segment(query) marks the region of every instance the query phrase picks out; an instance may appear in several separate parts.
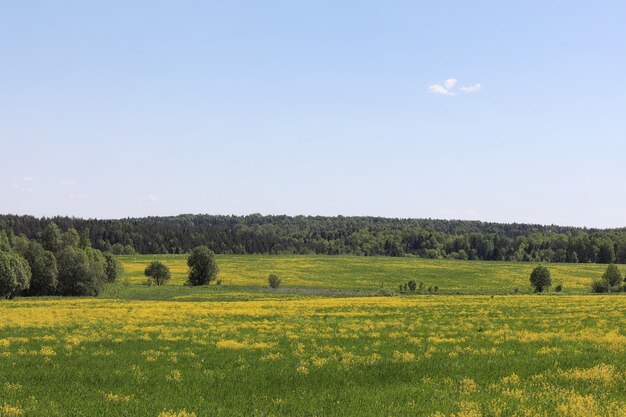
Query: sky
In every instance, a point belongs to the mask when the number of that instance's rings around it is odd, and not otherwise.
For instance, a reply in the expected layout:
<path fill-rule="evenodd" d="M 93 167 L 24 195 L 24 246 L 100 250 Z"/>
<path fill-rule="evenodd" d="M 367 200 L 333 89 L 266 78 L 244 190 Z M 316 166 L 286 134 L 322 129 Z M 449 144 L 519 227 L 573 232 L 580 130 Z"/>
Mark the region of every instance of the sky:
<path fill-rule="evenodd" d="M 600 227 L 626 227 L 626 24 L 626 1 L 314 1 L 105 1 L 5 1 L 0 12 L 0 213 L 115 218 L 188 213 L 232 214 L 347 215 L 458 219 Z"/>

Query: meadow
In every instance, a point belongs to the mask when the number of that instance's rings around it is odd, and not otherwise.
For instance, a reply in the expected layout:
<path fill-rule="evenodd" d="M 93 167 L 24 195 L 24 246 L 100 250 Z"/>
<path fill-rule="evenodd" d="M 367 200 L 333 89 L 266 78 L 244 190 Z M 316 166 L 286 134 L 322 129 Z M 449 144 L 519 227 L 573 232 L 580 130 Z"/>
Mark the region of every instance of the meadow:
<path fill-rule="evenodd" d="M 621 295 L 588 295 L 591 280 L 600 276 L 604 268 L 599 265 L 550 264 L 553 277 L 564 284 L 564 293 L 530 294 L 528 279 L 533 264 L 513 263 L 442 261 L 421 259 L 295 256 L 218 256 L 222 286 L 192 288 L 183 286 L 186 271 L 185 256 L 121 256 L 127 272 L 123 280 L 110 286 L 100 298 L 21 298 L 0 302 L 0 416 L 149 416 L 153 417 L 226 416 L 401 416 L 454 417 L 509 416 L 626 416 L 626 298 Z M 439 295 L 371 296 L 382 287 L 393 289 L 410 279 L 441 287 Z M 165 287 L 144 286 L 143 267 L 155 258 L 171 266 L 174 278 Z M 265 281 L 269 272 L 277 272 L 284 278 L 282 291 L 267 290 Z M 516 286 L 523 294 L 510 294 Z"/>
<path fill-rule="evenodd" d="M 381 288 L 397 290 L 399 285 L 411 280 L 422 281 L 426 286 L 437 285 L 444 294 L 493 294 L 510 293 L 516 288 L 521 292 L 532 292 L 529 282 L 529 275 L 536 264 L 524 262 L 511 262 L 436 260 L 415 258 L 336 256 L 294 255 L 217 255 L 220 272 L 219 277 L 224 285 L 242 287 L 248 290 L 267 286 L 267 275 L 275 272 L 285 279 L 285 286 L 293 288 L 318 288 L 340 290 L 374 292 Z M 553 263 L 548 265 L 555 283 L 563 283 L 565 293 L 588 293 L 592 281 L 601 277 L 607 265 L 586 263 L 580 264 Z M 187 268 L 185 255 L 137 255 L 117 257 L 124 263 L 127 278 L 134 284 L 145 283 L 144 270 L 151 260 L 160 260 L 169 266 L 172 272 L 171 285 L 182 285 L 186 280 Z"/>

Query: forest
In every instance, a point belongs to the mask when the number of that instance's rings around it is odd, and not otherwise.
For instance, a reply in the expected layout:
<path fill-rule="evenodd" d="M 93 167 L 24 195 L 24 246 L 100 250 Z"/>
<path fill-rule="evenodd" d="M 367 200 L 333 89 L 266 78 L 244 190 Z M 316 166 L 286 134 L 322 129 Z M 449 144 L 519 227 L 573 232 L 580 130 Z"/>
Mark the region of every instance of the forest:
<path fill-rule="evenodd" d="M 49 223 L 55 223 L 63 230 L 74 229 L 96 249 L 117 254 L 187 253 L 195 247 L 204 245 L 216 253 L 225 254 L 316 254 L 370 256 L 411 256 L 434 259 L 443 258 L 451 259 L 513 261 L 626 263 L 626 229 L 599 229 L 523 224 L 506 224 L 475 221 L 365 217 L 280 216 L 255 214 L 243 216 L 207 215 L 187 215 L 167 217 L 130 218 L 115 220 L 84 219 L 71 217 L 38 218 L 31 216 L 0 215 L 0 229 L 8 234 L 23 235 L 31 239 L 38 239 Z"/>

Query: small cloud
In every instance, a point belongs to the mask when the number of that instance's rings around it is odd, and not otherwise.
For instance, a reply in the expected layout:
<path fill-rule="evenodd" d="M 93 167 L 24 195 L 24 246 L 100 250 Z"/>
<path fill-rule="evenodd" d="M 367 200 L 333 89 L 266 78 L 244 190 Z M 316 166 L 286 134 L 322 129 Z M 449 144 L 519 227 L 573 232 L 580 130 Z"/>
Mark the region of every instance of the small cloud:
<path fill-rule="evenodd" d="M 475 84 L 461 87 L 457 89 L 458 80 L 454 78 L 449 78 L 444 81 L 443 84 L 435 84 L 428 87 L 430 92 L 434 94 L 438 94 L 442 95 L 453 96 L 457 95 L 457 91 L 464 93 L 471 93 L 479 91 L 482 85 L 477 83 Z"/>
<path fill-rule="evenodd" d="M 429 89 L 431 93 L 445 95 L 455 95 L 455 93 L 450 92 L 448 89 L 443 86 L 439 84 L 435 84 L 430 86 Z"/>
<path fill-rule="evenodd" d="M 61 183 L 61 184 L 66 186 L 70 185 L 74 185 L 78 183 L 78 181 L 74 179 L 69 179 L 67 180 L 63 180 Z"/>
<path fill-rule="evenodd" d="M 83 200 L 88 198 L 88 196 L 84 194 L 75 194 L 72 193 L 68 194 L 68 197 L 72 199 L 78 199 Z"/>
<path fill-rule="evenodd" d="M 151 202 L 156 203 L 161 202 L 161 200 L 158 196 L 154 195 L 150 195 L 146 196 L 143 196 L 137 197 L 136 196 L 135 201 L 146 202 Z"/>
<path fill-rule="evenodd" d="M 24 187 L 20 188 L 21 191 L 27 193 L 32 193 L 33 191 L 33 189 L 28 187 Z"/>
<path fill-rule="evenodd" d="M 476 84 L 465 87 L 461 87 L 460 90 L 461 92 L 466 93 L 471 93 L 479 91 L 481 87 L 481 84 L 477 83 Z"/>
<path fill-rule="evenodd" d="M 21 180 L 23 182 L 32 182 L 36 179 L 34 177 L 30 176 L 24 176 L 26 177 L 22 177 Z"/>
<path fill-rule="evenodd" d="M 457 79 L 451 78 L 446 80 L 445 80 L 443 84 L 445 88 L 449 90 L 453 88 L 454 88 L 458 81 Z"/>

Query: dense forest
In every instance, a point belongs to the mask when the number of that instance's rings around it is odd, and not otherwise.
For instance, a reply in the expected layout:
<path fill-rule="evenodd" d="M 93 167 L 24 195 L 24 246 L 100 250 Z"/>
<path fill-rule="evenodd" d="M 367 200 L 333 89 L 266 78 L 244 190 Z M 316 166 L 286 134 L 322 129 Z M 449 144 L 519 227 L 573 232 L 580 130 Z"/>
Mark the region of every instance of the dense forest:
<path fill-rule="evenodd" d="M 478 260 L 503 260 L 520 261 L 626 263 L 626 229 L 593 229 L 523 224 L 503 224 L 472 221 L 418 219 L 396 219 L 373 217 L 266 216 L 254 214 L 246 216 L 187 215 L 109 220 L 84 219 L 67 217 L 39 218 L 28 216 L 0 215 L 0 229 L 9 234 L 24 235 L 30 239 L 38 239 L 48 224 L 55 223 L 63 230 L 76 229 L 83 240 L 89 240 L 93 248 L 118 254 L 131 253 L 186 253 L 196 246 L 205 245 L 217 253 L 248 254 L 314 254 L 374 256 L 408 256 Z"/>

